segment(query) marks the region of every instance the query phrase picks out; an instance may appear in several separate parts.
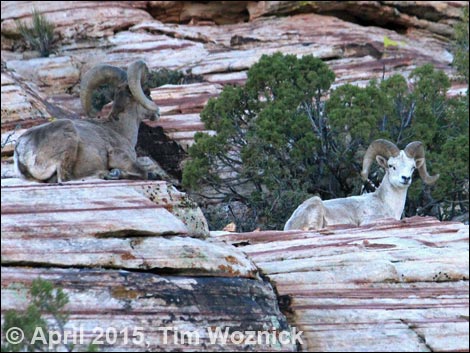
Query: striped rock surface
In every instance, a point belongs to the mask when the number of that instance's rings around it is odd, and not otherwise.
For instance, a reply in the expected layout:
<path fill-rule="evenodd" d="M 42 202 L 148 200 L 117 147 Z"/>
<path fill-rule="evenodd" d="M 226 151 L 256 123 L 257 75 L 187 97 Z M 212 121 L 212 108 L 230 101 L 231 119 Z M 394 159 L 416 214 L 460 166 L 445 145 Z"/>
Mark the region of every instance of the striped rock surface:
<path fill-rule="evenodd" d="M 400 221 L 386 220 L 373 225 L 354 228 L 336 227 L 318 232 L 291 231 L 287 232 L 258 232 L 223 235 L 217 237 L 235 245 L 244 252 L 270 280 L 277 290 L 282 309 L 286 313 L 291 324 L 303 332 L 304 342 L 302 349 L 308 351 L 469 351 L 469 226 L 460 223 L 440 222 L 432 218 L 414 217 Z"/>
<path fill-rule="evenodd" d="M 82 350 L 92 341 L 103 351 L 244 351 L 249 350 L 274 351 L 296 351 L 297 345 L 290 341 L 271 341 L 267 339 L 250 343 L 238 334 L 250 331 L 262 332 L 273 337 L 283 332 L 291 334 L 286 318 L 280 311 L 275 293 L 271 285 L 260 277 L 256 266 L 240 250 L 216 239 L 208 238 L 207 224 L 198 207 L 183 194 L 164 182 L 136 181 L 120 181 L 108 182 L 92 180 L 59 184 L 40 184 L 3 178 L 1 197 L 1 305 L 2 319 L 7 310 L 24 311 L 31 301 L 28 293 L 32 281 L 40 277 L 63 289 L 70 299 L 65 309 L 69 317 L 65 330 L 83 339 Z M 46 316 L 52 328 L 54 318 Z"/>
<path fill-rule="evenodd" d="M 284 316 L 280 313 L 272 286 L 262 281 L 237 277 L 168 275 L 146 272 L 136 272 L 119 270 L 89 269 L 30 268 L 17 266 L 2 267 L 2 314 L 11 309 L 22 310 L 28 306 L 27 293 L 32 281 L 38 277 L 52 282 L 55 286 L 63 289 L 70 301 L 65 308 L 69 318 L 65 329 L 83 338 L 85 345 L 78 348 L 84 349 L 89 342 L 94 342 L 100 351 L 143 351 L 244 351 L 248 350 L 267 351 L 296 351 L 296 345 L 264 342 L 252 344 L 238 343 L 237 338 L 224 340 L 223 336 L 217 335 L 218 329 L 222 332 L 240 332 L 255 331 L 272 333 L 281 332 L 291 332 Z M 107 342 L 103 332 L 110 337 Z M 183 259 L 174 259 L 176 263 Z"/>
<path fill-rule="evenodd" d="M 21 232 L 28 235 L 62 236 L 66 232 L 72 232 L 70 236 L 85 233 L 100 237 L 116 237 L 122 234 L 143 235 L 147 234 L 160 235 L 176 234 L 197 237 L 204 237 L 208 235 L 207 223 L 199 207 L 184 194 L 166 182 L 160 181 L 115 181 L 93 180 L 69 182 L 62 185 L 27 182 L 20 179 L 2 179 L 2 213 L 9 216 L 2 219 L 2 234 Z"/>

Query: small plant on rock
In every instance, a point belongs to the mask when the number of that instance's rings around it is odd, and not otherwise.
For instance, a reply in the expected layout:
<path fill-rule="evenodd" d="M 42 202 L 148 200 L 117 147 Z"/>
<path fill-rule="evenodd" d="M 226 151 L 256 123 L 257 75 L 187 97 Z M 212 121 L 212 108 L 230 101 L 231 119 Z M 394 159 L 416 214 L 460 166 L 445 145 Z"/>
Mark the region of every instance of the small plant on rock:
<path fill-rule="evenodd" d="M 65 329 L 68 319 L 68 314 L 64 313 L 64 308 L 69 302 L 68 295 L 60 288 L 55 288 L 51 282 L 38 278 L 33 281 L 29 293 L 31 300 L 26 310 L 22 312 L 14 310 L 9 310 L 5 312 L 2 328 L 2 333 L 6 335 L 2 339 L 1 352 L 26 352 L 63 351 L 64 349 L 69 352 L 73 351 L 76 347 L 70 343 L 65 343 L 61 346 L 53 345 L 50 344 L 48 332 L 52 330 L 59 333 L 60 337 L 64 337 Z M 7 336 L 12 329 L 23 334 L 23 339 L 16 343 L 10 341 L 14 336 Z M 90 351 L 96 351 L 96 347 L 91 344 L 86 347 L 80 347 Z M 44 316 L 52 318 L 52 321 L 47 321 Z"/>
<path fill-rule="evenodd" d="M 47 57 L 50 55 L 53 44 L 54 38 L 54 25 L 48 21 L 46 19 L 42 14 L 34 9 L 32 12 L 32 27 L 27 26 L 23 21 L 15 21 L 19 32 L 26 42 L 26 43 L 30 45 L 32 49 L 40 52 L 41 57 Z"/>

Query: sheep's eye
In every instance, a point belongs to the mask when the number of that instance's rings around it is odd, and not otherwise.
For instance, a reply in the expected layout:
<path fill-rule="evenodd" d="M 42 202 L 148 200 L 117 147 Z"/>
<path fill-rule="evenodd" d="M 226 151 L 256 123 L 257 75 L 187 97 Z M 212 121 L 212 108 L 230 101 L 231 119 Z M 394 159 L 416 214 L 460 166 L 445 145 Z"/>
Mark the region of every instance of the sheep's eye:
<path fill-rule="evenodd" d="M 389 165 L 389 168 L 392 168 L 394 171 L 396 169 L 395 166 L 391 165 Z"/>

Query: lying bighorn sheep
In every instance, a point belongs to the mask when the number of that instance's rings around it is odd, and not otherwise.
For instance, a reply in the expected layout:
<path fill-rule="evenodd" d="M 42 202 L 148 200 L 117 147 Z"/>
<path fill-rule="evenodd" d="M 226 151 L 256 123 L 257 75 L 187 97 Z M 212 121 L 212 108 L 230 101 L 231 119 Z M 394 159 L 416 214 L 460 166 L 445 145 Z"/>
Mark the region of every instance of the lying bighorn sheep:
<path fill-rule="evenodd" d="M 284 230 L 301 229 L 305 230 L 325 228 L 327 225 L 346 224 L 362 225 L 380 218 L 390 218 L 400 219 L 405 205 L 407 190 L 411 183 L 413 171 L 417 169 L 422 180 L 427 184 L 434 184 L 440 175 L 430 176 L 427 171 L 424 154 L 424 148 L 422 143 L 418 141 L 409 143 L 404 150 L 400 151 L 396 145 L 389 141 L 381 139 L 373 142 L 368 148 L 364 157 L 361 176 L 364 180 L 368 179 L 369 169 L 374 160 L 386 171 L 382 183 L 375 192 L 361 195 L 323 201 L 318 197 L 312 197 L 301 204 L 294 212 L 285 225 Z"/>
<path fill-rule="evenodd" d="M 140 163 L 135 151 L 137 140 L 139 125 L 144 118 L 154 120 L 158 115 L 159 107 L 146 96 L 141 85 L 147 81 L 148 69 L 143 61 L 136 61 L 129 66 L 127 72 L 119 68 L 108 65 L 98 65 L 87 72 L 82 79 L 80 97 L 84 111 L 90 118 L 94 118 L 98 112 L 92 108 L 92 92 L 101 85 L 108 84 L 114 87 L 114 102 L 109 116 L 103 121 L 92 119 L 74 120 L 62 119 L 29 129 L 17 141 L 14 157 L 16 166 L 21 175 L 28 179 L 47 182 L 59 182 L 93 176 L 102 178 L 147 179 L 148 175 L 145 166 Z"/>

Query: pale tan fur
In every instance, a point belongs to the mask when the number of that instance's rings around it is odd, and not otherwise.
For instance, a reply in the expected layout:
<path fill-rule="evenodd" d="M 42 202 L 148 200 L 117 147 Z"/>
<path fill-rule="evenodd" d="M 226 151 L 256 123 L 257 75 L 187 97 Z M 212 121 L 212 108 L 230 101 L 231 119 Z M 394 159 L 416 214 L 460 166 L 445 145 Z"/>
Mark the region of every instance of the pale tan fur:
<path fill-rule="evenodd" d="M 375 159 L 380 166 L 385 169 L 385 174 L 381 184 L 375 192 L 358 196 L 354 196 L 323 201 L 318 197 L 313 197 L 303 202 L 293 213 L 285 225 L 284 230 L 300 229 L 305 230 L 316 230 L 331 225 L 344 224 L 361 225 L 369 223 L 381 218 L 389 218 L 400 219 L 404 209 L 408 187 L 410 186 L 413 172 L 416 168 L 425 183 L 431 184 L 435 182 L 440 175 L 430 176 L 427 172 L 425 165 L 424 150 L 421 143 L 417 141 L 409 144 L 405 150 L 401 151 L 389 141 L 383 140 L 376 140 L 369 148 L 364 158 L 362 177 L 367 178 L 371 163 Z"/>

